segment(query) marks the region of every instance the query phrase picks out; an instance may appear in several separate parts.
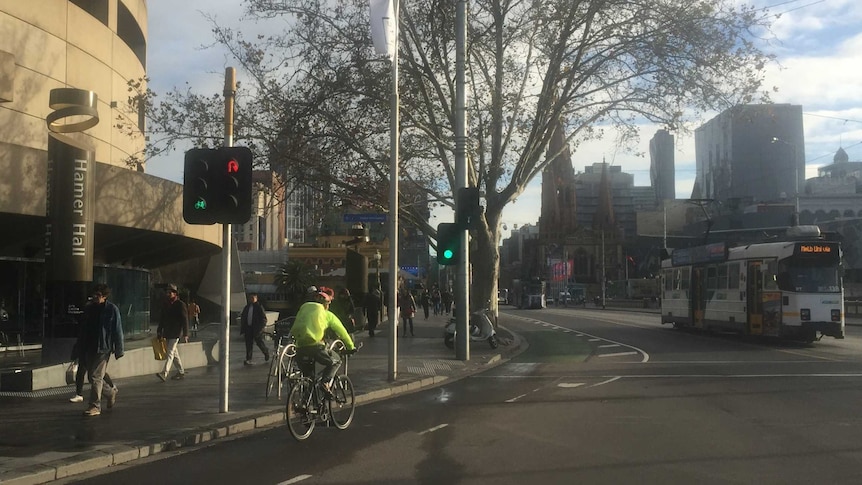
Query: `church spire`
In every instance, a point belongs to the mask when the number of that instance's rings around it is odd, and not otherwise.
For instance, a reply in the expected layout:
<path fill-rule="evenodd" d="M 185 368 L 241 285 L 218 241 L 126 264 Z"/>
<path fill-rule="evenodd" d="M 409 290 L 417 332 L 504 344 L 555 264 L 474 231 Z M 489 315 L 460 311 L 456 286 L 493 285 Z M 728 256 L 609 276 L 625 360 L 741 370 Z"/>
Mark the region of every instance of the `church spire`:
<path fill-rule="evenodd" d="M 611 187 L 608 172 L 608 165 L 603 158 L 602 168 L 602 172 L 599 186 L 598 203 L 597 209 L 593 219 L 593 228 L 597 230 L 608 231 L 612 230 L 615 225 L 615 219 L 613 207 L 613 201 Z"/>

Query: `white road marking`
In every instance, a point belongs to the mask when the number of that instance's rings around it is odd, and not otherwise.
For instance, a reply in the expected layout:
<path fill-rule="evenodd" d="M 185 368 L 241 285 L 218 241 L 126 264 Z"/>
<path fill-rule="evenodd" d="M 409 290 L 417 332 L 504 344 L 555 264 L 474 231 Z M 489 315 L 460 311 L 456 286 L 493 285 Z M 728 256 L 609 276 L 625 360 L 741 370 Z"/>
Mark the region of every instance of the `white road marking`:
<path fill-rule="evenodd" d="M 296 483 L 312 477 L 311 475 L 300 475 L 288 480 L 279 483 L 276 485 L 288 485 Z"/>
<path fill-rule="evenodd" d="M 622 377 L 618 376 L 611 378 L 606 380 L 599 383 L 594 384 L 588 387 L 596 387 L 610 383 L 620 379 Z"/>
<path fill-rule="evenodd" d="M 504 402 L 508 403 L 511 403 L 516 401 L 523 397 L 527 396 L 528 393 L 524 393 L 526 394 L 523 394 L 507 400 Z"/>
<path fill-rule="evenodd" d="M 515 397 L 505 401 L 507 403 L 512 403 L 526 396 L 531 393 L 535 393 L 536 392 L 540 390 L 542 388 L 537 388 L 530 392 L 530 393 L 526 393 Z"/>
<path fill-rule="evenodd" d="M 628 352 L 611 353 L 607 354 L 598 354 L 597 357 L 613 357 L 631 355 L 636 355 L 639 353 L 634 351 L 630 351 Z"/>
<path fill-rule="evenodd" d="M 606 345 L 600 345 L 597 347 L 602 348 L 618 347 L 621 345 L 617 344 L 608 344 Z"/>
<path fill-rule="evenodd" d="M 418 433 L 419 435 L 423 435 L 429 433 L 442 429 L 448 426 L 448 424 L 443 424 L 436 426 L 423 431 Z"/>
<path fill-rule="evenodd" d="M 574 388 L 579 387 L 585 385 L 585 383 L 560 383 L 559 382 L 558 387 L 565 388 Z"/>
<path fill-rule="evenodd" d="M 581 332 L 575 335 L 581 336 L 585 336 L 593 338 L 597 341 L 604 341 L 621 345 L 632 349 L 643 356 L 641 363 L 645 363 L 649 362 L 649 354 L 643 350 L 634 346 L 611 340 L 598 337 L 597 336 Z M 506 315 L 514 318 L 529 321 L 536 321 L 535 319 L 522 317 L 515 315 Z M 597 318 L 595 319 L 604 321 L 604 320 Z M 611 323 L 615 323 L 616 322 L 608 321 Z"/>
<path fill-rule="evenodd" d="M 591 338 L 587 340 L 591 342 L 601 341 L 604 339 L 599 338 Z"/>

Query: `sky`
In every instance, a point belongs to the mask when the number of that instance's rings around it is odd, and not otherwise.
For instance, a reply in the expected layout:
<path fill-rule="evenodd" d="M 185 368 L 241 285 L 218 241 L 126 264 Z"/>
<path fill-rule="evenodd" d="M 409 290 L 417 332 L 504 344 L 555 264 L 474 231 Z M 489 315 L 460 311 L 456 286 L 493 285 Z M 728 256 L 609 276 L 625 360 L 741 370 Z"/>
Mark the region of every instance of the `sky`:
<path fill-rule="evenodd" d="M 753 0 L 758 7 L 767 7 L 776 17 L 772 26 L 773 39 L 763 49 L 777 57 L 777 62 L 767 68 L 764 86 L 777 87 L 771 95 L 773 102 L 802 105 L 805 142 L 806 177 L 816 177 L 818 167 L 832 163 L 832 157 L 840 146 L 848 153 L 851 161 L 862 161 L 862 17 L 862 3 L 857 0 Z M 220 25 L 246 26 L 259 30 L 267 26 L 242 21 L 244 7 L 242 0 L 148 0 L 148 73 L 151 88 L 158 94 L 187 84 L 199 94 L 220 93 L 223 87 L 225 68 L 238 65 L 222 50 L 214 46 L 211 25 L 206 16 L 214 17 Z M 635 176 L 635 186 L 649 186 L 649 158 L 635 153 L 648 153 L 648 144 L 658 126 L 641 126 L 641 141 L 633 150 L 618 146 L 612 135 L 603 140 L 582 145 L 572 156 L 575 172 L 583 172 L 585 167 L 604 160 Z M 515 227 L 537 223 L 540 206 L 541 179 L 537 178 L 515 202 L 503 212 L 504 238 Z M 676 198 L 690 198 L 695 175 L 695 151 L 693 135 L 675 134 Z M 146 170 L 153 175 L 182 183 L 183 153 L 175 152 L 173 156 L 150 160 Z M 440 215 L 438 222 L 445 222 L 447 215 Z M 238 71 L 237 78 L 242 83 L 242 72 Z M 702 122 L 707 122 L 712 116 L 705 116 Z"/>

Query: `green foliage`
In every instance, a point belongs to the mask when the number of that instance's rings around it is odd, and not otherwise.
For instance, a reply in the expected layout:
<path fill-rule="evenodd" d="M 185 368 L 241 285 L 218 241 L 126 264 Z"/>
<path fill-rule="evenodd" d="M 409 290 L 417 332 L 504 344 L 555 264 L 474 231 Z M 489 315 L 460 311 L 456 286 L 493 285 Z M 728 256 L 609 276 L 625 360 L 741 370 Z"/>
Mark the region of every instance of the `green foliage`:
<path fill-rule="evenodd" d="M 286 296 L 287 300 L 293 308 L 297 308 L 306 297 L 306 291 L 311 285 L 316 285 L 317 275 L 315 268 L 299 260 L 290 260 L 280 267 L 276 282 L 279 292 L 283 292 Z"/>

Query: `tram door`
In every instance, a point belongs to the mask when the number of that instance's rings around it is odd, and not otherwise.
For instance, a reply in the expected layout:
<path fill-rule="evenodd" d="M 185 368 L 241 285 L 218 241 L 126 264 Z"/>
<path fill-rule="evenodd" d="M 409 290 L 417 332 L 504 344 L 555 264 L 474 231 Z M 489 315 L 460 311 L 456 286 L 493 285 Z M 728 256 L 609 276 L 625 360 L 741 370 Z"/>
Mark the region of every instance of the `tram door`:
<path fill-rule="evenodd" d="M 691 318 L 692 325 L 697 328 L 703 328 L 704 312 L 706 304 L 705 281 L 706 272 L 704 267 L 693 267 L 692 269 L 690 298 Z"/>
<path fill-rule="evenodd" d="M 748 334 L 753 335 L 761 335 L 763 332 L 763 316 L 762 295 L 763 291 L 762 282 L 762 269 L 760 261 L 749 261 L 747 269 L 746 290 L 747 326 Z"/>

